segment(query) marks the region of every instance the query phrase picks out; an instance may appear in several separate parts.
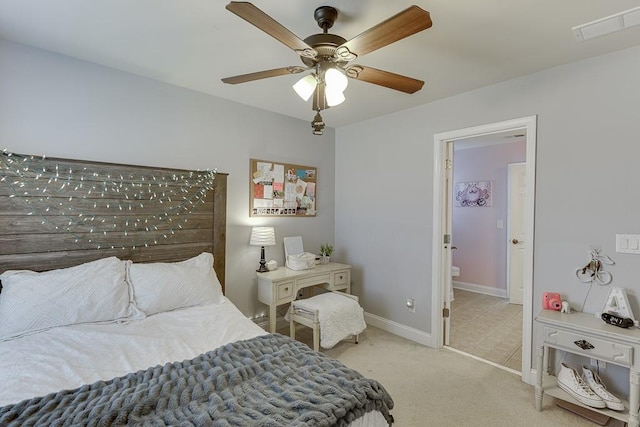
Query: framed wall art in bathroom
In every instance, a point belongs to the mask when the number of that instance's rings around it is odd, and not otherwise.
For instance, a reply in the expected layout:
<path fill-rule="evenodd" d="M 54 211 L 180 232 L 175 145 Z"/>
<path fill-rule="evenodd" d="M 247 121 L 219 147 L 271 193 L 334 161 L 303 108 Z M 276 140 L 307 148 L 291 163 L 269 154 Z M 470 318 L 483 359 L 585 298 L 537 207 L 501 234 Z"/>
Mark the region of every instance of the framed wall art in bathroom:
<path fill-rule="evenodd" d="M 455 183 L 454 190 L 455 195 L 454 206 L 459 207 L 487 207 L 492 206 L 492 181 L 472 181 L 470 182 L 461 182 Z"/>

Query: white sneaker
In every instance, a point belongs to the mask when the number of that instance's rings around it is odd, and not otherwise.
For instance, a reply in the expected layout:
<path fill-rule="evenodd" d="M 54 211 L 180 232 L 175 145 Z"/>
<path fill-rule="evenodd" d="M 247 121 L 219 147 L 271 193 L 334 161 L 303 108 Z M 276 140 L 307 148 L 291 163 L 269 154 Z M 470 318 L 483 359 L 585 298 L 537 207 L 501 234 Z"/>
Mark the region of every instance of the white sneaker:
<path fill-rule="evenodd" d="M 583 374 L 582 377 L 587 384 L 605 403 L 607 408 L 620 411 L 625 409 L 621 400 L 608 391 L 598 375 L 587 366 L 583 364 L 582 370 Z"/>
<path fill-rule="evenodd" d="M 566 392 L 576 400 L 588 406 L 596 408 L 606 408 L 606 404 L 604 400 L 593 391 L 578 374 L 576 370 L 562 363 L 561 368 L 557 376 L 557 383 L 560 388 Z"/>

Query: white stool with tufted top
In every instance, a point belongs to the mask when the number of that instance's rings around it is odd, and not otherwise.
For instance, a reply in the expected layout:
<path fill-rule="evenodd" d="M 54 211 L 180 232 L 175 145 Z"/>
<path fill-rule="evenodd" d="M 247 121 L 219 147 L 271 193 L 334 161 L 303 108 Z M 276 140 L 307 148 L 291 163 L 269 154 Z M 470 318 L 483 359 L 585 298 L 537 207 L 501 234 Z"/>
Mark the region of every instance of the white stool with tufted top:
<path fill-rule="evenodd" d="M 331 348 L 338 342 L 350 336 L 355 336 L 355 343 L 358 343 L 358 336 L 366 327 L 363 308 L 358 304 L 359 298 L 356 296 L 337 291 L 330 291 L 304 299 L 292 301 L 289 315 L 290 325 L 290 337 L 295 339 L 296 322 L 309 327 L 313 330 L 313 349 L 318 352 L 322 338 L 322 348 Z"/>

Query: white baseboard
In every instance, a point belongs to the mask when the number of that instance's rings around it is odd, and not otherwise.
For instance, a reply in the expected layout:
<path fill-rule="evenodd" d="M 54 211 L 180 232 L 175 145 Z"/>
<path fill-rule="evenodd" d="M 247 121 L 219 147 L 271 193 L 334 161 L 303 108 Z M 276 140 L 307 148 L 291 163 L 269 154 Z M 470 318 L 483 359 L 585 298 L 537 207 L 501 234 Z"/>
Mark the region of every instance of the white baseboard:
<path fill-rule="evenodd" d="M 405 325 L 400 324 L 373 314 L 365 312 L 365 322 L 370 325 L 418 343 L 429 347 L 436 348 L 433 342 L 433 338 L 431 334 L 416 329 Z"/>
<path fill-rule="evenodd" d="M 370 325 L 418 343 L 430 347 L 435 348 L 432 342 L 432 338 L 431 334 L 392 321 L 366 312 L 364 312 L 366 323 Z M 260 317 L 251 318 L 252 321 L 267 331 L 269 330 L 269 321 L 268 316 L 262 316 Z M 278 330 L 289 327 L 289 323 L 283 317 L 278 317 L 276 323 L 276 327 Z"/>
<path fill-rule="evenodd" d="M 537 375 L 537 370 L 532 368 L 531 367 L 530 373 L 528 374 L 530 374 L 529 378 L 523 378 L 523 381 L 528 384 L 535 387 L 536 383 Z"/>
<path fill-rule="evenodd" d="M 504 298 L 508 297 L 506 289 L 499 289 L 482 285 L 467 282 L 453 281 L 452 285 L 454 289 L 459 289 L 463 290 L 496 297 Z"/>

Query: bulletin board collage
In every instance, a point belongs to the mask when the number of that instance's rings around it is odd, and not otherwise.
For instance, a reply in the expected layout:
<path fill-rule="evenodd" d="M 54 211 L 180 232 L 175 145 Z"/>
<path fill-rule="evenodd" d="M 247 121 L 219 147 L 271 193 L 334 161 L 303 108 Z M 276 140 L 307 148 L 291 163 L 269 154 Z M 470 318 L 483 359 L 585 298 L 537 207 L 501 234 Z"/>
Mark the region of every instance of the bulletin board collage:
<path fill-rule="evenodd" d="M 317 208 L 316 186 L 317 180 L 317 169 L 313 167 L 267 161 L 254 159 L 250 159 L 250 216 L 290 216 L 303 217 L 316 216 Z"/>

